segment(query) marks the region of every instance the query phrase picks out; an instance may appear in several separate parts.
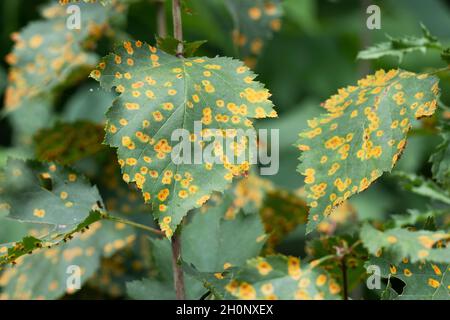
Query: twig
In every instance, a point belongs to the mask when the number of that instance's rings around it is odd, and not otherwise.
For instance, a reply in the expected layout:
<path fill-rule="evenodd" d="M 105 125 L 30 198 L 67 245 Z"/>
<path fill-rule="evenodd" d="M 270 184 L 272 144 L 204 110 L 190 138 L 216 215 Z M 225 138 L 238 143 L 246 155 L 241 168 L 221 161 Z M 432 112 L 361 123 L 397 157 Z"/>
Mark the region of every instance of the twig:
<path fill-rule="evenodd" d="M 176 55 L 180 57 L 181 55 L 182 57 L 184 49 L 183 44 L 183 32 L 182 27 L 181 6 L 181 0 L 172 0 L 172 4 L 173 24 L 174 38 L 178 40 L 179 42 L 177 48 Z"/>
<path fill-rule="evenodd" d="M 167 35 L 166 13 L 165 10 L 165 0 L 158 0 L 156 1 L 157 13 L 157 28 L 158 36 L 164 39 Z"/>
<path fill-rule="evenodd" d="M 128 220 L 118 217 L 117 217 L 106 215 L 105 218 L 106 219 L 108 220 L 117 222 L 132 226 L 136 228 L 142 229 L 160 236 L 164 236 L 164 232 L 155 228 L 154 228 L 138 223 Z"/>
<path fill-rule="evenodd" d="M 184 275 L 180 262 L 182 256 L 181 247 L 181 234 L 183 222 L 182 220 L 178 228 L 174 233 L 171 241 L 172 249 L 172 261 L 174 284 L 176 295 L 177 300 L 185 300 Z M 177 57 L 182 57 L 184 49 L 183 44 L 183 32 L 182 28 L 181 5 L 181 0 L 172 0 L 173 28 L 174 34 L 174 38 L 179 41 L 176 53 Z"/>
<path fill-rule="evenodd" d="M 172 262 L 173 272 L 174 284 L 176 295 L 177 300 L 185 300 L 184 278 L 184 274 L 182 268 L 180 264 L 181 254 L 181 232 L 182 225 L 179 226 L 179 231 L 174 234 L 172 238 Z"/>

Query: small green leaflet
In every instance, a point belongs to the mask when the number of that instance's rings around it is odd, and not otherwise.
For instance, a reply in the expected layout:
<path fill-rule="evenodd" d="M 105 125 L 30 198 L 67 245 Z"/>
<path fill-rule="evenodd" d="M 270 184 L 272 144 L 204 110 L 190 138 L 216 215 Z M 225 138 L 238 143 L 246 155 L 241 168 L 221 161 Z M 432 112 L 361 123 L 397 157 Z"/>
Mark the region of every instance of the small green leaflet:
<path fill-rule="evenodd" d="M 408 258 L 413 263 L 423 260 L 441 263 L 450 263 L 450 247 L 441 247 L 436 244 L 450 240 L 450 233 L 443 231 L 437 231 L 435 232 L 422 230 L 418 231 L 410 231 L 406 229 L 398 228 L 390 229 L 383 232 L 378 230 L 366 223 L 361 229 L 360 236 L 363 243 L 370 253 L 374 255 L 379 255 L 381 251 L 392 263 L 396 264 L 404 258 Z"/>
<path fill-rule="evenodd" d="M 83 74 L 97 62 L 97 56 L 85 50 L 90 40 L 98 39 L 108 27 L 109 18 L 123 9 L 119 6 L 112 8 L 106 8 L 99 4 L 77 3 L 81 11 L 81 28 L 77 30 L 69 30 L 66 25 L 68 17 L 66 11 L 67 7 L 57 3 L 53 3 L 43 8 L 42 15 L 45 19 L 33 23 L 24 28 L 20 33 L 13 34 L 13 39 L 15 43 L 13 51 L 6 58 L 7 62 L 12 66 L 9 73 L 9 83 L 5 93 L 5 103 L 7 110 L 13 110 L 24 105 L 31 99 L 44 93 L 53 92 L 62 82 L 66 85 L 71 81 L 78 79 L 77 73 Z"/>
<path fill-rule="evenodd" d="M 172 55 L 176 55 L 177 53 L 178 46 L 181 42 L 183 45 L 183 57 L 192 57 L 195 53 L 201 46 L 207 42 L 206 40 L 194 41 L 195 42 L 180 41 L 170 36 L 164 38 L 160 37 L 156 37 L 157 44 L 157 48 L 163 51 Z"/>
<path fill-rule="evenodd" d="M 390 172 L 400 156 L 406 144 L 406 138 L 413 120 L 433 115 L 437 105 L 437 98 L 439 93 L 438 78 L 425 74 L 417 74 L 400 70 L 392 70 L 388 72 L 381 70 L 359 81 L 357 85 L 341 89 L 324 103 L 324 107 L 328 113 L 308 121 L 309 129 L 301 132 L 297 147 L 303 152 L 300 158 L 301 162 L 297 170 L 305 176 L 306 191 L 310 210 L 307 232 L 314 230 L 318 224 L 338 206 L 352 195 L 364 190 L 385 172 Z"/>
<path fill-rule="evenodd" d="M 252 61 L 251 59 L 259 55 L 264 47 L 266 41 L 272 38 L 274 31 L 279 31 L 281 27 L 282 6 L 280 0 L 224 0 L 227 4 L 234 22 L 233 41 L 239 53 L 239 56 L 244 58 L 247 63 Z M 247 64 L 252 66 L 252 63 Z"/>
<path fill-rule="evenodd" d="M 388 285 L 387 291 L 382 297 L 383 299 L 408 300 L 450 300 L 450 264 L 436 264 L 428 262 L 422 262 L 413 264 L 407 259 L 396 265 L 391 263 L 382 256 L 380 257 L 373 257 L 366 263 L 366 267 L 370 265 L 379 267 L 383 278 L 397 278 L 406 284 L 402 292 L 398 294 Z"/>
<path fill-rule="evenodd" d="M 272 108 L 269 91 L 260 83 L 252 80 L 257 76 L 240 62 L 229 58 L 177 58 L 140 41 L 126 42 L 121 47 L 117 47 L 116 52 L 103 58 L 97 69 L 91 73 L 92 77 L 98 80 L 103 88 L 108 89 L 115 87 L 120 96 L 116 99 L 107 114 L 106 143 L 117 149 L 119 163 L 122 167 L 123 177 L 126 182 L 135 182 L 142 191 L 146 202 L 151 203 L 155 216 L 158 220 L 161 228 L 169 238 L 188 211 L 205 203 L 213 191 L 223 191 L 233 178 L 247 172 L 250 166 L 248 161 L 235 164 L 233 160 L 225 156 L 225 150 L 230 149 L 241 155 L 247 152 L 246 138 L 231 144 L 228 138 L 225 146 L 215 140 L 214 135 L 218 136 L 219 140 L 238 129 L 253 129 L 252 123 L 248 118 L 276 117 L 276 113 Z M 171 155 L 174 148 L 181 141 L 171 142 L 172 133 L 178 129 L 185 129 L 189 136 L 184 138 L 194 153 L 200 148 L 203 154 L 207 153 L 218 159 L 223 160 L 223 164 L 213 163 L 187 164 L 183 162 L 175 164 L 179 154 L 172 159 Z M 201 135 L 195 132 L 194 121 L 202 125 Z M 207 139 L 213 140 L 209 145 Z"/>
<path fill-rule="evenodd" d="M 437 38 L 431 34 L 427 28 L 421 23 L 422 34 L 423 33 L 422 37 L 416 37 L 412 36 L 401 38 L 395 38 L 388 36 L 389 41 L 378 44 L 365 50 L 359 52 L 357 58 L 360 59 L 377 59 L 386 56 L 396 56 L 401 63 L 404 55 L 411 52 L 418 51 L 425 53 L 427 49 L 443 49 Z"/>
<path fill-rule="evenodd" d="M 324 299 L 329 300 L 333 300 L 340 299 L 339 293 L 341 289 L 334 279 L 330 278 L 328 274 L 317 266 L 318 261 L 302 264 L 297 257 L 277 255 L 275 256 L 259 257 L 254 259 L 248 260 L 246 265 L 240 268 L 230 268 L 221 273 L 202 273 L 186 264 L 185 268 L 193 275 L 203 282 L 204 286 L 212 292 L 217 299 L 221 299 L 230 300 L 234 299 L 245 300 L 273 300 L 277 299 L 288 300 L 320 300 Z"/>

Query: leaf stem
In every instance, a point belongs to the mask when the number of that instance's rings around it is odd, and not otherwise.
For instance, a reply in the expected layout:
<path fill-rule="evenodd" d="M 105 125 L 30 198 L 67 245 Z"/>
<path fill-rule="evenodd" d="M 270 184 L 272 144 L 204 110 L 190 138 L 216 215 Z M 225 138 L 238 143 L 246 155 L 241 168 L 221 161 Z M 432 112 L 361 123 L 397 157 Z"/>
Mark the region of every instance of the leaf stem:
<path fill-rule="evenodd" d="M 177 48 L 176 55 L 180 57 L 183 55 L 184 48 L 183 43 L 182 17 L 181 16 L 181 0 L 172 0 L 172 8 L 173 22 L 173 26 L 174 38 L 178 40 L 179 42 Z"/>
<path fill-rule="evenodd" d="M 155 228 L 154 228 L 138 223 L 125 219 L 118 217 L 107 215 L 104 218 L 108 220 L 117 222 L 132 226 L 139 229 L 145 230 L 152 233 L 157 235 L 162 236 L 164 235 L 164 232 Z"/>
<path fill-rule="evenodd" d="M 171 244 L 172 248 L 172 262 L 173 272 L 174 284 L 176 295 L 177 300 L 185 300 L 184 278 L 184 274 L 180 263 L 181 257 L 181 231 L 182 225 L 180 224 L 178 231 L 174 233 Z"/>
<path fill-rule="evenodd" d="M 450 71 L 450 65 L 446 66 L 448 67 L 444 67 L 433 71 L 434 72 L 429 72 L 428 74 L 432 75 L 437 74 L 443 72 Z"/>
<path fill-rule="evenodd" d="M 341 267 L 343 278 L 343 292 L 344 300 L 348 300 L 348 287 L 347 270 L 346 259 L 345 255 L 344 255 L 341 260 Z"/>

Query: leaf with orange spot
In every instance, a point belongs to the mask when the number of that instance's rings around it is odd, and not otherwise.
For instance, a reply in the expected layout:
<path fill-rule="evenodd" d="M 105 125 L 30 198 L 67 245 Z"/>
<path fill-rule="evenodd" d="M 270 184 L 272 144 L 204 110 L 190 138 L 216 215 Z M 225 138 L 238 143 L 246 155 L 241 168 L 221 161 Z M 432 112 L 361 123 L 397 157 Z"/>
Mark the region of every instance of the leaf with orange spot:
<path fill-rule="evenodd" d="M 254 81 L 255 75 L 240 62 L 229 58 L 177 58 L 140 41 L 126 42 L 113 53 L 105 57 L 91 75 L 106 89 L 116 88 L 120 95 L 107 113 L 106 142 L 117 150 L 125 182 L 134 182 L 142 190 L 145 200 L 152 205 L 153 212 L 167 236 L 171 236 L 182 219 L 189 210 L 203 205 L 213 191 L 223 191 L 233 178 L 250 170 L 247 138 L 235 139 L 235 129 L 253 129 L 252 123 L 248 118 L 276 117 L 269 91 L 260 83 Z M 192 153 L 183 160 L 178 148 L 183 141 Z M 194 160 L 194 156 L 209 153 L 213 159 Z M 226 134 L 233 139 L 225 139 L 225 145 L 218 143 Z M 201 132 L 195 132 L 195 122 L 203 128 Z M 231 158 L 226 156 L 226 150 L 236 152 Z M 182 130 L 180 136 L 172 138 L 176 130 Z M 236 154 L 243 155 L 245 159 L 237 159 Z"/>
<path fill-rule="evenodd" d="M 438 78 L 427 74 L 416 74 L 400 70 L 392 70 L 388 72 L 380 70 L 364 79 L 358 81 L 358 85 L 341 89 L 324 103 L 324 107 L 328 113 L 308 121 L 309 128 L 301 133 L 297 146 L 302 152 L 298 171 L 305 176 L 306 191 L 310 210 L 307 232 L 311 232 L 338 206 L 351 196 L 364 190 L 385 172 L 390 172 L 405 149 L 407 134 L 414 120 L 433 115 L 437 105 L 437 98 L 439 94 Z"/>
<path fill-rule="evenodd" d="M 84 228 L 83 232 L 72 233 L 73 239 L 64 243 L 60 240 L 56 247 L 54 240 L 44 241 L 35 233 L 46 234 L 45 228 L 38 225 L 28 224 L 26 227 L 27 231 L 39 237 L 39 241 L 35 238 L 26 238 L 20 242 L 15 244 L 15 247 L 24 246 L 25 255 L 16 258 L 14 266 L 5 267 L 0 276 L 0 299 L 57 299 L 62 297 L 66 294 L 74 294 L 79 289 L 66 287 L 69 275 L 76 276 L 80 270 L 80 285 L 82 286 L 100 267 L 101 258 L 108 258 L 117 251 L 131 244 L 134 240 L 133 230 L 129 227 L 118 230 L 113 223 L 105 221 L 98 221 L 102 216 L 94 212 L 88 219 L 89 229 Z M 36 243 L 40 243 L 44 248 L 36 248 Z M 72 265 L 81 269 L 70 269 Z M 0 230 L 4 221 L 0 220 Z M 14 253 L 9 253 L 18 256 L 18 250 Z M 26 253 L 33 251 L 32 256 Z M 45 248 L 51 243 L 51 248 Z M 0 245 L 0 250 L 4 246 Z"/>
<path fill-rule="evenodd" d="M 107 8 L 98 3 L 94 4 L 80 3 L 76 4 L 80 9 L 81 28 L 72 30 L 67 27 L 68 16 L 66 12 L 67 6 L 53 3 L 42 9 L 42 15 L 44 19 L 32 23 L 27 26 L 19 33 L 15 33 L 12 37 L 15 43 L 13 50 L 7 57 L 7 61 L 11 66 L 8 77 L 8 84 L 5 94 L 5 105 L 8 112 L 28 104 L 33 99 L 44 94 L 51 94 L 62 85 L 66 86 L 85 76 L 89 69 L 97 63 L 97 55 L 87 49 L 91 41 L 98 39 L 107 31 L 111 19 L 124 9 L 122 5 Z"/>
<path fill-rule="evenodd" d="M 445 231 L 425 231 L 427 230 L 412 231 L 401 228 L 396 228 L 380 231 L 368 224 L 364 224 L 360 231 L 360 237 L 364 245 L 372 255 L 376 255 L 383 251 L 383 256 L 390 261 L 395 264 L 402 260 L 403 258 L 407 258 L 413 263 L 423 260 L 439 263 L 450 263 L 450 247 L 446 247 L 445 244 L 450 238 L 450 233 Z"/>
<path fill-rule="evenodd" d="M 229 300 L 271 300 L 275 299 L 290 300 L 335 300 L 340 299 L 341 288 L 329 274 L 318 266 L 317 262 L 305 263 L 301 262 L 298 258 L 290 256 L 276 255 L 275 256 L 259 257 L 254 259 L 248 260 L 246 265 L 242 267 L 232 267 L 222 272 L 216 273 L 204 273 L 200 272 L 193 267 L 185 263 L 185 267 L 188 272 L 203 282 L 204 286 L 211 291 L 215 298 Z"/>
<path fill-rule="evenodd" d="M 244 58 L 247 63 L 251 66 L 255 58 L 260 55 L 266 42 L 272 38 L 274 32 L 279 31 L 281 27 L 282 7 L 280 0 L 225 0 L 234 22 L 233 41 L 240 57 Z"/>
<path fill-rule="evenodd" d="M 382 255 L 379 257 L 372 257 L 366 264 L 366 268 L 371 267 L 369 272 L 373 274 L 374 266 L 379 268 L 379 276 L 388 279 L 388 283 L 386 289 L 381 294 L 381 299 L 392 300 L 450 300 L 450 284 L 449 271 L 450 265 L 445 263 L 418 262 L 414 264 L 405 259 L 396 265 Z M 391 278 L 400 279 L 405 285 L 399 292 L 395 291 L 391 284 Z"/>

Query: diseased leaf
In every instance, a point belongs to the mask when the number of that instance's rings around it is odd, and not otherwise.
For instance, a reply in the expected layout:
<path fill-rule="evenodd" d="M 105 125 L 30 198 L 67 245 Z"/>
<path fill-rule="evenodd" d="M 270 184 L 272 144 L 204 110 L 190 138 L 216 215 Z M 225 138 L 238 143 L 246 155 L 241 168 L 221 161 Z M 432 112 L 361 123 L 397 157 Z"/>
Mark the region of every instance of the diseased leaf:
<path fill-rule="evenodd" d="M 100 257 L 109 257 L 115 252 L 134 242 L 135 237 L 129 227 L 119 226 L 103 221 L 99 221 L 90 225 L 89 229 L 81 233 L 74 234 L 74 238 L 70 241 L 48 248 L 39 249 L 31 255 L 26 255 L 16 260 L 15 266 L 7 268 L 0 276 L 0 284 L 1 290 L 0 299 L 57 299 L 66 294 L 72 294 L 76 292 L 75 288 L 66 286 L 69 275 L 79 271 L 68 268 L 72 266 L 79 267 L 81 285 L 86 282 L 100 266 Z"/>
<path fill-rule="evenodd" d="M 194 275 L 203 282 L 204 286 L 212 292 L 216 298 L 220 299 L 259 300 L 273 300 L 277 299 L 290 300 L 319 300 L 326 299 L 332 300 L 339 299 L 340 286 L 324 271 L 315 263 L 301 264 L 299 258 L 278 255 L 276 256 L 260 257 L 247 261 L 246 265 L 240 268 L 229 268 L 225 272 L 212 274 L 199 272 L 191 267 L 186 267 L 189 272 Z"/>
<path fill-rule="evenodd" d="M 81 159 L 95 154 L 104 150 L 105 146 L 102 145 L 103 133 L 103 127 L 86 121 L 80 121 L 72 124 L 58 123 L 52 128 L 39 131 L 35 137 L 36 153 L 37 158 L 42 161 L 56 161 L 64 165 L 71 164 Z"/>
<path fill-rule="evenodd" d="M 109 89 L 114 86 L 120 94 L 107 114 L 106 142 L 113 147 L 117 148 L 118 160 L 122 167 L 123 177 L 126 182 L 135 182 L 142 191 L 146 201 L 152 205 L 154 215 L 163 230 L 169 238 L 188 210 L 202 205 L 210 196 L 213 191 L 223 191 L 232 178 L 249 170 L 249 160 L 234 165 L 234 160 L 225 156 L 225 150 L 233 150 L 239 154 L 244 154 L 248 151 L 246 139 L 226 139 L 225 147 L 214 139 L 209 144 L 195 132 L 194 121 L 201 121 L 203 137 L 218 134 L 219 140 L 227 134 L 226 129 L 252 129 L 252 123 L 247 117 L 265 118 L 277 116 L 269 99 L 270 94 L 263 85 L 253 80 L 256 76 L 238 61 L 227 58 L 177 58 L 137 40 L 135 43 L 125 42 L 123 47 L 118 47 L 115 54 L 108 55 L 92 73 L 92 77 L 99 80 L 102 87 Z M 171 142 L 171 136 L 175 129 L 185 129 L 190 138 L 187 143 L 191 150 L 207 150 L 214 158 L 224 160 L 224 164 L 214 163 L 192 164 L 176 164 L 179 154 L 173 160 L 171 156 L 174 147 L 179 141 Z"/>
<path fill-rule="evenodd" d="M 96 187 L 92 187 L 86 179 L 72 170 L 53 163 L 42 163 L 34 161 L 28 161 L 9 159 L 5 168 L 4 179 L 1 184 L 0 202 L 9 209 L 9 218 L 25 222 L 51 224 L 60 232 L 79 224 L 89 215 L 90 211 L 103 208 L 102 200 Z"/>
<path fill-rule="evenodd" d="M 261 53 L 266 41 L 272 38 L 274 31 L 279 31 L 281 27 L 282 6 L 280 0 L 225 0 L 227 4 L 234 22 L 233 40 L 240 57 L 243 57 L 248 65 L 251 67 L 255 64 L 255 57 Z"/>
<path fill-rule="evenodd" d="M 389 260 L 382 257 L 372 257 L 366 265 L 374 265 L 379 267 L 383 278 L 396 278 L 405 283 L 405 286 L 400 294 L 396 292 L 388 285 L 388 293 L 383 295 L 383 299 L 408 300 L 450 300 L 450 289 L 449 264 L 436 264 L 428 262 L 422 262 L 413 264 L 407 259 L 396 265 L 389 262 Z"/>
<path fill-rule="evenodd" d="M 55 2 L 43 8 L 42 15 L 45 19 L 30 24 L 19 33 L 12 34 L 15 43 L 13 51 L 7 57 L 7 62 L 12 66 L 9 73 L 9 82 L 5 95 L 5 105 L 8 111 L 26 105 L 30 99 L 45 93 L 49 94 L 63 84 L 66 86 L 76 80 L 79 73 L 83 74 L 95 64 L 98 56 L 86 50 L 89 41 L 99 39 L 107 29 L 110 18 L 124 8 L 120 5 L 107 8 L 99 4 L 77 3 L 81 11 L 81 29 L 71 30 L 66 26 L 67 20 L 66 7 Z"/>
<path fill-rule="evenodd" d="M 365 223 L 361 229 L 360 234 L 361 239 L 364 245 L 371 254 L 375 255 L 382 251 L 384 256 L 395 265 L 404 258 L 408 258 L 413 263 L 424 260 L 440 263 L 450 263 L 450 248 L 437 245 L 450 239 L 450 233 L 443 231 L 437 231 L 435 232 L 422 230 L 418 231 L 410 231 L 406 229 L 398 228 L 391 229 L 384 231 L 380 231 Z"/>
<path fill-rule="evenodd" d="M 432 35 L 426 27 L 421 23 L 422 34 L 423 33 L 422 37 L 409 36 L 401 38 L 395 38 L 388 36 L 389 41 L 378 44 L 359 52 L 357 58 L 360 59 L 377 59 L 386 56 L 396 56 L 399 60 L 401 62 L 405 54 L 416 51 L 424 53 L 429 49 L 442 49 L 441 45 L 436 37 Z"/>
<path fill-rule="evenodd" d="M 381 70 L 358 82 L 358 86 L 350 86 L 343 89 L 326 101 L 324 106 L 328 113 L 320 117 L 308 121 L 310 129 L 303 131 L 298 142 L 298 148 L 303 152 L 300 158 L 301 162 L 297 170 L 305 176 L 306 192 L 309 199 L 308 204 L 311 208 L 306 232 L 314 230 L 318 224 L 338 206 L 352 195 L 364 190 L 385 172 L 390 172 L 400 156 L 406 144 L 406 137 L 413 120 L 432 115 L 436 109 L 439 90 L 437 78 L 426 74 L 416 74 L 400 70 L 392 70 L 388 72 Z"/>

